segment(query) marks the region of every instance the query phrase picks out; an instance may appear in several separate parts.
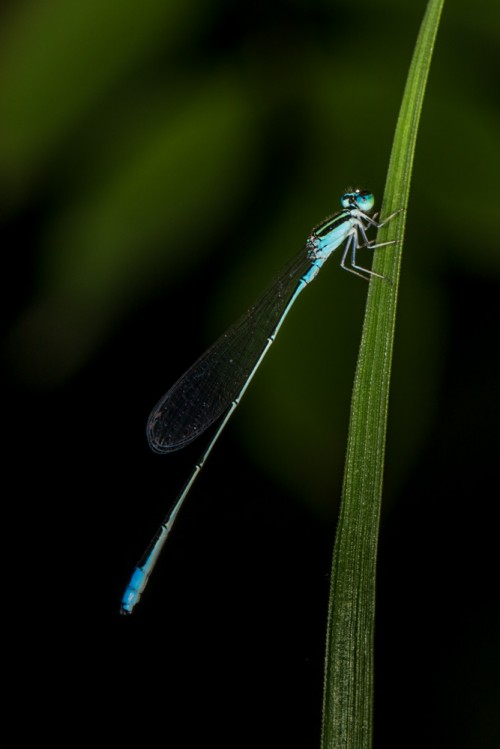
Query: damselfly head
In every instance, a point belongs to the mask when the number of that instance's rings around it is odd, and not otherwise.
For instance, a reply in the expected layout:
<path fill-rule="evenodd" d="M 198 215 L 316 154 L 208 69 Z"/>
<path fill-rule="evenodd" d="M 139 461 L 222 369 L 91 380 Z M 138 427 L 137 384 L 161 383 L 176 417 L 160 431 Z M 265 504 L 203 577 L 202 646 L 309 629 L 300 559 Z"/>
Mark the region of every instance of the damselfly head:
<path fill-rule="evenodd" d="M 341 196 L 341 204 L 344 209 L 358 209 L 365 213 L 369 212 L 373 209 L 375 201 L 374 196 L 370 191 L 359 188 L 353 189 L 349 189 Z"/>

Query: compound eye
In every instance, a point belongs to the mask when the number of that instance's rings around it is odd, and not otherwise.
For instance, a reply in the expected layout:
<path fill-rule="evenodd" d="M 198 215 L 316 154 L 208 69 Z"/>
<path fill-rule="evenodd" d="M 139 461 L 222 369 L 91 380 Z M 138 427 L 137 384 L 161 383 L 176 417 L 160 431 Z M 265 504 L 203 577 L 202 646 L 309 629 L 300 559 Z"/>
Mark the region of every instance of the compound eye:
<path fill-rule="evenodd" d="M 340 200 L 342 208 L 348 209 L 353 207 L 353 206 L 357 201 L 357 191 L 348 191 L 342 195 L 341 200 Z"/>
<path fill-rule="evenodd" d="M 360 191 L 356 196 L 356 205 L 364 212 L 368 212 L 372 210 L 374 206 L 375 202 L 373 193 L 366 191 Z"/>

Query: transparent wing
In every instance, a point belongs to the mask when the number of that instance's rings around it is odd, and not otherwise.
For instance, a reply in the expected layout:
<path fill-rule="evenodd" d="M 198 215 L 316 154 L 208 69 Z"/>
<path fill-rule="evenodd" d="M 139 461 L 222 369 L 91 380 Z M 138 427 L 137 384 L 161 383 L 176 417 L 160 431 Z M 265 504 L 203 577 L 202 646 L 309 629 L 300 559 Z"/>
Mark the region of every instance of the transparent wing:
<path fill-rule="evenodd" d="M 301 277 L 311 264 L 306 248 L 294 258 L 257 302 L 212 345 L 186 372 L 161 399 L 150 414 L 147 426 L 147 435 L 150 446 L 155 452 L 166 453 L 182 448 L 201 434 L 223 414 L 240 392 L 256 364 L 267 342 L 277 325 Z"/>

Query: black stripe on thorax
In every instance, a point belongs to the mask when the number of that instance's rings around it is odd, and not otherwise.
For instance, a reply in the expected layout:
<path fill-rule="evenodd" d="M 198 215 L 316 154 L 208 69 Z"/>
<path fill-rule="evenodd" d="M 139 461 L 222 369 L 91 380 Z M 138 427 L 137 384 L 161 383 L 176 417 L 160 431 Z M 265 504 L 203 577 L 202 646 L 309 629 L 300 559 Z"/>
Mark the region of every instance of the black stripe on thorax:
<path fill-rule="evenodd" d="M 321 238 L 335 229 L 349 218 L 350 214 L 350 210 L 343 210 L 326 219 L 313 229 L 312 235 L 318 238 Z"/>

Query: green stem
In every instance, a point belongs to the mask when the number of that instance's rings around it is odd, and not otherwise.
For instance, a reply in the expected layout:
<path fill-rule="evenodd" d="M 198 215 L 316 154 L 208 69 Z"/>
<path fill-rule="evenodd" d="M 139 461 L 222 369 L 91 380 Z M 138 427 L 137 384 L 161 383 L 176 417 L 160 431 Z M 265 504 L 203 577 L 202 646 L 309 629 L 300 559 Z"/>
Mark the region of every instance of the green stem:
<path fill-rule="evenodd" d="M 395 134 L 382 207 L 382 217 L 402 208 L 402 212 L 378 233 L 377 241 L 397 240 L 398 244 L 376 252 L 373 268 L 392 283 L 377 279 L 371 280 L 353 392 L 342 500 L 333 558 L 328 620 L 323 713 L 322 749 L 369 749 L 372 744 L 374 636 L 376 560 L 382 491 L 390 377 L 396 314 L 396 308 L 406 211 L 419 119 L 436 36 L 444 0 L 429 0 L 412 59 Z"/>

